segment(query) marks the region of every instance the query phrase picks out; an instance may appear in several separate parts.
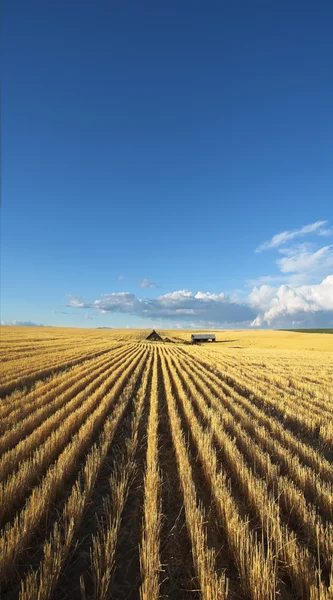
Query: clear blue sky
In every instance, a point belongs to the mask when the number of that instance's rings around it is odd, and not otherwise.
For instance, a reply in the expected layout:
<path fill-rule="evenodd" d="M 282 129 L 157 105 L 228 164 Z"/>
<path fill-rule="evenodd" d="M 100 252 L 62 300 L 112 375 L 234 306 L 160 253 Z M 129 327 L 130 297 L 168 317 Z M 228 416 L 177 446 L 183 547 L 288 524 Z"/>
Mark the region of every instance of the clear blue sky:
<path fill-rule="evenodd" d="M 333 2 L 273 1 L 198 2 L 193 0 L 150 2 L 12 0 L 3 6 L 3 68 L 2 198 L 2 321 L 27 321 L 55 325 L 93 326 L 160 325 L 195 326 L 249 324 L 259 312 L 263 326 L 302 322 L 301 316 L 291 307 L 284 321 L 265 321 L 263 314 L 281 300 L 281 285 L 289 285 L 292 293 L 310 302 L 312 291 L 303 286 L 319 286 L 325 279 L 324 292 L 310 322 L 333 323 L 333 296 L 330 304 L 333 259 L 331 228 L 333 224 Z M 278 233 L 299 231 L 285 243 L 254 251 Z M 253 286 L 262 294 L 254 307 Z M 167 295 L 182 289 L 192 293 L 180 296 Z M 325 220 L 308 232 L 301 229 Z M 214 296 L 196 297 L 200 291 Z M 289 258 L 292 266 L 280 262 Z"/>

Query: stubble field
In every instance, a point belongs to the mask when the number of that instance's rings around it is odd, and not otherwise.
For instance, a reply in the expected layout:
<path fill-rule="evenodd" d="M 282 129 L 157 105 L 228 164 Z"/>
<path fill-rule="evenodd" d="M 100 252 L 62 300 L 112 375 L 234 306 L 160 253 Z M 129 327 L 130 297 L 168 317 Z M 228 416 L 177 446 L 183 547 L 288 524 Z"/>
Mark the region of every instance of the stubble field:
<path fill-rule="evenodd" d="M 147 342 L 145 330 L 96 330 L 2 327 L 0 404 L 0 596 L 2 600 L 120 599 L 154 600 L 158 598 L 256 600 L 327 600 L 333 598 L 333 335 L 280 332 L 216 332 L 218 342 L 196 346 L 189 345 L 190 332 L 175 331 L 158 332 L 169 342 Z"/>

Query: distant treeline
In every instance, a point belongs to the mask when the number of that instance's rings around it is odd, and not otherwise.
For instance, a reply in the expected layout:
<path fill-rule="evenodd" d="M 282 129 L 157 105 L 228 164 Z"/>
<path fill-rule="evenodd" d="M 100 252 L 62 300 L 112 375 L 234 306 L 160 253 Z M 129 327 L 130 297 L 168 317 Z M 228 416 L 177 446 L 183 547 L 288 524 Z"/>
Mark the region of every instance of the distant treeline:
<path fill-rule="evenodd" d="M 310 333 L 320 333 L 333 334 L 333 328 L 319 328 L 317 329 L 281 329 L 278 331 L 289 331 L 293 332 Z"/>

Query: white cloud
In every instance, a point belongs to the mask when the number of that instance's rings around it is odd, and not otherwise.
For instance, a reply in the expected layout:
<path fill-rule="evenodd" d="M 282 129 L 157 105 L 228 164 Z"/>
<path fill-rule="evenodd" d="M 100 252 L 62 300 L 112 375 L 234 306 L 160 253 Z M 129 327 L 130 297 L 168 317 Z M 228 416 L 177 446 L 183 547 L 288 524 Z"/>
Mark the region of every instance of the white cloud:
<path fill-rule="evenodd" d="M 38 324 L 34 322 L 30 321 L 21 321 L 15 320 L 13 321 L 1 321 L 1 325 L 4 326 L 18 326 L 37 327 L 44 327 L 44 325 L 42 324 Z"/>
<path fill-rule="evenodd" d="M 84 308 L 94 308 L 104 313 L 109 312 L 136 313 L 135 312 L 136 307 L 137 309 L 138 301 L 135 295 L 131 293 L 127 292 L 120 292 L 107 294 L 102 295 L 102 299 L 96 300 L 91 304 L 86 304 Z"/>
<path fill-rule="evenodd" d="M 333 235 L 333 227 L 328 227 L 330 228 L 325 228 L 318 231 L 318 234 L 322 236 L 329 236 Z"/>
<path fill-rule="evenodd" d="M 276 248 L 281 256 L 275 261 L 281 274 L 258 278 L 259 285 L 254 287 L 247 299 L 253 308 L 257 307 L 258 314 L 252 322 L 252 326 L 286 327 L 292 327 L 296 325 L 304 327 L 328 327 L 333 325 L 333 250 L 333 245 L 328 245 L 321 247 L 313 243 L 289 243 L 295 238 L 311 233 L 327 236 L 333 232 L 332 228 L 322 228 L 328 221 L 319 221 L 297 230 L 284 232 L 275 236 L 257 249 L 257 252 L 267 248 Z"/>
<path fill-rule="evenodd" d="M 257 249 L 257 252 L 268 247 L 274 248 L 281 256 L 274 261 L 280 272 L 278 275 L 271 275 L 261 276 L 256 279 L 248 282 L 249 283 L 256 286 L 263 284 L 287 284 L 292 286 L 296 286 L 314 283 L 318 283 L 333 271 L 333 244 L 320 247 L 317 242 L 306 243 L 302 241 L 301 243 L 292 243 L 295 237 L 310 233 L 315 233 L 316 235 L 327 236 L 333 234 L 333 228 L 323 228 L 322 225 L 328 221 L 317 221 L 317 222 L 294 231 L 287 231 L 277 235 Z"/>
<path fill-rule="evenodd" d="M 260 307 L 262 309 L 268 308 L 270 305 L 275 295 L 276 291 L 274 287 L 264 284 L 259 288 L 255 287 L 249 295 L 248 300 L 251 305 Z"/>
<path fill-rule="evenodd" d="M 205 323 L 242 323 L 245 328 L 256 316 L 255 311 L 249 304 L 238 302 L 224 293 L 218 294 L 212 294 L 208 292 L 199 292 L 195 294 L 188 290 L 179 290 L 149 299 L 140 298 L 129 292 L 123 292 L 106 294 L 90 303 L 81 303 L 83 308 L 91 308 L 104 313 L 124 313 L 154 320 L 162 319 L 177 323 L 180 317 L 184 322 L 195 321 L 200 322 L 203 327 Z M 78 303 L 74 302 L 73 306 L 77 309 Z"/>
<path fill-rule="evenodd" d="M 287 256 L 277 260 L 277 263 L 282 273 L 303 273 L 301 274 L 312 272 L 315 270 L 326 268 L 330 269 L 333 265 L 333 245 L 325 246 L 315 251 L 309 251 L 307 245 L 302 245 L 299 247 L 293 247 L 288 249 Z"/>
<path fill-rule="evenodd" d="M 195 294 L 195 298 L 198 299 L 205 301 L 215 300 L 216 301 L 220 301 L 227 300 L 229 296 L 225 293 L 216 294 L 212 294 L 208 292 L 202 292 L 200 291 Z"/>
<path fill-rule="evenodd" d="M 167 328 L 178 327 L 207 328 L 211 329 L 226 328 L 245 328 L 251 326 L 287 328 L 295 326 L 304 327 L 328 327 L 333 325 L 333 245 L 327 245 L 320 248 L 313 243 L 292 243 L 294 239 L 307 234 L 314 233 L 326 236 L 330 230 L 322 228 L 328 221 L 318 221 L 299 229 L 278 234 L 257 249 L 275 248 L 278 253 L 277 263 L 280 273 L 258 278 L 248 296 L 242 291 L 236 295 L 230 295 L 224 292 L 216 293 L 200 290 L 195 292 L 185 289 L 181 289 L 151 298 L 141 298 L 130 292 L 115 292 L 103 295 L 89 303 L 82 296 L 71 296 L 68 305 L 75 309 L 92 309 L 100 313 L 119 313 L 147 319 L 152 323 L 162 324 Z M 158 287 L 146 278 L 138 283 L 143 288 Z M 85 318 L 90 318 L 90 313 L 86 312 Z"/>
<path fill-rule="evenodd" d="M 83 297 L 80 296 L 76 296 L 68 295 L 69 299 L 70 297 L 69 303 L 64 306 L 68 306 L 76 308 L 83 308 L 87 307 L 87 306 Z"/>
<path fill-rule="evenodd" d="M 328 222 L 326 221 L 317 221 L 317 222 L 307 225 L 299 229 L 289 231 L 285 231 L 275 235 L 269 240 L 260 245 L 256 250 L 257 253 L 267 249 L 280 247 L 280 245 L 285 244 L 296 237 L 304 236 L 304 235 L 315 232 L 321 234 L 329 230 L 320 229 Z"/>
<path fill-rule="evenodd" d="M 150 281 L 146 278 L 144 278 L 144 279 L 138 282 L 139 286 L 143 288 L 152 288 L 156 287 L 156 285 L 155 283 Z"/>
<path fill-rule="evenodd" d="M 284 284 L 279 286 L 263 285 L 254 287 L 243 303 L 223 292 L 219 294 L 204 292 L 193 293 L 188 290 L 179 290 L 149 299 L 139 298 L 131 292 L 125 292 L 106 294 L 90 303 L 85 303 L 83 307 L 93 309 L 104 314 L 117 313 L 132 315 L 157 323 L 164 323 L 165 327 L 172 328 L 181 323 L 182 327 L 207 328 L 211 329 L 222 328 L 246 328 L 250 326 L 281 328 L 294 326 L 298 323 L 305 327 L 328 327 L 333 325 L 333 275 L 329 275 L 320 284 L 306 285 Z M 87 312 L 84 318 L 91 318 Z"/>
<path fill-rule="evenodd" d="M 120 275 L 116 278 L 120 281 L 121 281 L 125 279 L 125 276 L 124 275 Z"/>
<path fill-rule="evenodd" d="M 252 326 L 286 327 L 293 326 L 294 322 L 302 323 L 304 327 L 319 327 L 329 326 L 333 324 L 333 275 L 329 275 L 319 284 L 298 286 L 282 285 L 277 288 L 270 288 L 270 286 L 262 286 L 259 289 L 255 288 L 248 297 L 253 306 L 258 308 L 258 314 L 252 322 Z"/>
<path fill-rule="evenodd" d="M 246 281 L 246 285 L 249 287 L 256 286 L 274 284 L 278 285 L 277 284 L 281 283 L 285 280 L 285 276 L 281 275 L 276 275 L 272 276 L 268 275 L 256 277 L 255 279 L 250 279 Z"/>

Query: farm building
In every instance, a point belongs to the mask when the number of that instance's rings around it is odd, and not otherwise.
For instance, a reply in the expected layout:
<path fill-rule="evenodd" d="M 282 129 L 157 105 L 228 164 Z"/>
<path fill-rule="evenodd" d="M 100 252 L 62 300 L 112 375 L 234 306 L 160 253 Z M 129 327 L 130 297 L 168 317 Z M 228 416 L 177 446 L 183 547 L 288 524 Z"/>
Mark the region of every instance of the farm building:
<path fill-rule="evenodd" d="M 215 342 L 216 341 L 216 337 L 215 334 L 193 334 L 191 335 L 192 343 L 210 342 L 209 341 Z"/>
<path fill-rule="evenodd" d="M 154 330 L 147 336 L 146 340 L 153 341 L 163 341 L 160 335 Z"/>

